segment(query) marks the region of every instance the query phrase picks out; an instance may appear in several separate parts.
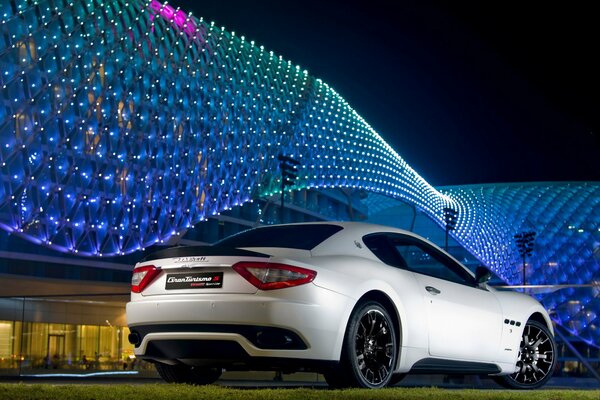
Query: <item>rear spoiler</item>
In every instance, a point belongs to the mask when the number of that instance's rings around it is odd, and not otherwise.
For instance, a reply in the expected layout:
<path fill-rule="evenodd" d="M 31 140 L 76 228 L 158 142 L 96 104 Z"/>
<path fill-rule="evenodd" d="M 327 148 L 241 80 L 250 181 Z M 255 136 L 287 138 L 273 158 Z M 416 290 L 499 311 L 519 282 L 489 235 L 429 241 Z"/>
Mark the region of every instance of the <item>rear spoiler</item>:
<path fill-rule="evenodd" d="M 270 257 L 269 255 L 252 251 L 226 247 L 205 245 L 206 246 L 183 246 L 173 247 L 158 251 L 148 255 L 139 262 L 146 262 L 159 259 L 186 257 L 218 256 L 237 256 L 260 257 Z"/>

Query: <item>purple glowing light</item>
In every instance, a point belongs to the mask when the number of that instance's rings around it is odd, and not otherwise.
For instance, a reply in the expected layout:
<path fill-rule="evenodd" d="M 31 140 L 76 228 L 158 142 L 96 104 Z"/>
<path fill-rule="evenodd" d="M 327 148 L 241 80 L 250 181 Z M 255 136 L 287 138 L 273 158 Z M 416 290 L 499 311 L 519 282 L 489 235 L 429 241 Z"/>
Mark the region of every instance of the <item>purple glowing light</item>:
<path fill-rule="evenodd" d="M 176 10 L 171 6 L 167 4 L 163 4 L 156 0 L 152 0 L 150 4 L 150 8 L 163 18 L 174 23 L 179 28 L 185 32 L 190 37 L 199 36 L 200 30 L 193 19 L 188 17 L 186 13 L 180 10 Z"/>

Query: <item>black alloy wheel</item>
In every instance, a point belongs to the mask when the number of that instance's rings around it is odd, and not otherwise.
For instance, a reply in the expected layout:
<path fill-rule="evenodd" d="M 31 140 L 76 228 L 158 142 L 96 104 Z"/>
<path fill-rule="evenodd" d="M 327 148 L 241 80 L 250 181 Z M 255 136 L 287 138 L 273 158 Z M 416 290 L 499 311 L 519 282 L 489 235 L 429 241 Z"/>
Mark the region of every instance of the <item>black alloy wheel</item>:
<path fill-rule="evenodd" d="M 495 380 L 502 386 L 512 389 L 533 389 L 538 388 L 545 384 L 553 374 L 556 364 L 556 345 L 553 336 L 546 325 L 530 319 L 524 327 L 520 348 L 516 365 L 516 372 L 510 375 L 495 377 Z"/>
<path fill-rule="evenodd" d="M 397 358 L 397 334 L 393 321 L 386 309 L 376 301 L 369 301 L 357 307 L 351 315 L 345 336 L 339 370 L 324 373 L 327 381 L 332 387 L 345 387 L 382 388 L 389 384 L 392 378 Z"/>

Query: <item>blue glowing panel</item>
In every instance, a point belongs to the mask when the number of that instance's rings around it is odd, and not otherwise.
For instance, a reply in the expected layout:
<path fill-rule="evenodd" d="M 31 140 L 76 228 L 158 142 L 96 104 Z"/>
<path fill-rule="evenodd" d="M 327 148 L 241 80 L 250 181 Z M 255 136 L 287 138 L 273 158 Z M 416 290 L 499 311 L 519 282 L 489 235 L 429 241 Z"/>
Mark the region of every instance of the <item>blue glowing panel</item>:
<path fill-rule="evenodd" d="M 458 212 L 457 228 L 450 233 L 463 247 L 512 285 L 523 285 L 523 260 L 516 244 L 515 234 L 532 231 L 536 233 L 531 255 L 526 258 L 526 284 L 532 286 L 542 285 L 555 287 L 540 287 L 527 289 L 533 294 L 550 310 L 555 321 L 588 343 L 600 348 L 600 287 L 600 226 L 600 184 L 593 182 L 532 183 L 477 185 L 439 188 L 441 192 L 452 198 Z M 397 201 L 379 196 L 369 196 L 368 204 L 369 213 L 391 215 L 384 210 L 397 208 Z M 438 218 L 438 223 L 442 229 L 444 225 Z"/>
<path fill-rule="evenodd" d="M 523 260 L 517 249 L 514 236 L 519 233 L 530 231 L 536 232 L 532 255 L 526 258 L 526 284 L 531 285 L 598 285 L 600 281 L 600 183 L 571 182 L 573 183 L 560 183 L 504 184 L 447 188 L 443 192 L 454 199 L 459 211 L 459 222 L 454 235 L 457 241 L 508 282 L 515 285 L 523 284 Z M 586 286 L 561 289 L 543 289 L 537 296 L 547 308 L 554 311 L 554 320 L 589 343 L 600 347 L 600 288 Z"/>
<path fill-rule="evenodd" d="M 159 2 L 74 0 L 70 2 L 2 0 L 1 22 L 4 35 L 1 45 L 2 123 L 0 129 L 0 155 L 2 183 L 0 191 L 0 224 L 7 230 L 59 250 L 94 256 L 128 253 L 168 239 L 209 216 L 261 196 L 267 196 L 280 191 L 277 155 L 281 150 L 303 162 L 296 188 L 349 186 L 364 188 L 408 201 L 436 216 L 448 201 L 415 173 L 335 91 L 297 66 L 238 36 Z"/>
<path fill-rule="evenodd" d="M 253 199 L 277 194 L 281 187 L 277 156 L 281 152 L 302 162 L 295 188 L 356 187 L 410 203 L 443 226 L 443 208 L 450 207 L 459 212 L 455 239 L 511 283 L 518 282 L 520 264 L 509 244 L 513 234 L 524 228 L 537 230 L 539 255 L 531 268 L 556 282 L 598 280 L 598 228 L 599 222 L 598 185 L 573 185 L 569 188 L 495 187 L 454 189 L 441 193 L 428 184 L 330 86 L 291 63 L 240 36 L 157 1 L 126 0 L 0 0 L 0 227 L 30 240 L 63 251 L 89 256 L 126 254 L 168 239 L 210 216 Z M 572 295 L 561 292 L 544 296 L 545 303 L 560 311 L 557 319 L 577 333 L 598 342 L 598 293 L 585 289 L 573 293 L 581 307 L 569 304 Z M 564 236 L 563 221 L 573 219 L 571 233 Z M 543 280 L 536 272 L 532 272 L 531 283 Z"/>

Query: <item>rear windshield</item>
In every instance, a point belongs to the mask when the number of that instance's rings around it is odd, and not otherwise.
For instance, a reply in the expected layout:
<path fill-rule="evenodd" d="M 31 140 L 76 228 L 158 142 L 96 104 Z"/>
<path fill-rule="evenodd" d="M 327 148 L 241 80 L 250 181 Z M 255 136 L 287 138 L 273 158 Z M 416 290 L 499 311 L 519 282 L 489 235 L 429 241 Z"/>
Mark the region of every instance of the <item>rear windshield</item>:
<path fill-rule="evenodd" d="M 312 224 L 308 225 L 298 225 L 274 226 L 257 228 L 245 231 L 217 242 L 214 246 L 225 247 L 239 248 L 252 247 L 278 247 L 311 250 L 329 237 L 343 229 L 341 226 L 325 224 Z"/>

